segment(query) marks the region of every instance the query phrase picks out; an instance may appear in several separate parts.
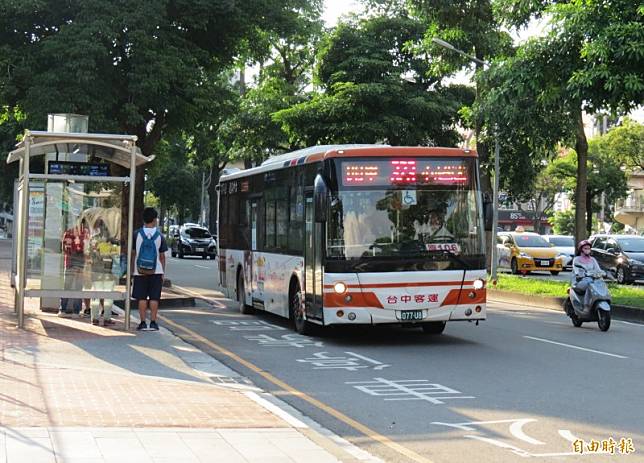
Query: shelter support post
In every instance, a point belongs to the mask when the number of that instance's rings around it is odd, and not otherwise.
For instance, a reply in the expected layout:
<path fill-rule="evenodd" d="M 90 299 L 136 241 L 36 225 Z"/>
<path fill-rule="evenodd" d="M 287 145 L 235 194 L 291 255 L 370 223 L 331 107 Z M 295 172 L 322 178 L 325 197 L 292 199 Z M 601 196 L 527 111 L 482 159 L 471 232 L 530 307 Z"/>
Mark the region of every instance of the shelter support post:
<path fill-rule="evenodd" d="M 131 283 L 132 275 L 131 276 L 132 265 L 133 230 L 134 218 L 134 206 L 136 182 L 136 144 L 132 142 L 131 147 L 130 178 L 129 183 L 128 225 L 127 252 L 127 263 L 125 301 L 125 330 L 130 331 L 131 299 Z"/>
<path fill-rule="evenodd" d="M 27 237 L 28 233 L 27 229 L 29 213 L 29 184 L 30 156 L 31 138 L 28 133 L 24 140 L 25 151 L 22 164 L 22 187 L 20 199 L 20 219 L 18 243 L 18 267 L 17 271 L 18 275 L 16 286 L 17 295 L 16 302 L 16 306 L 18 321 L 18 328 L 24 328 L 24 304 L 26 284 Z"/>

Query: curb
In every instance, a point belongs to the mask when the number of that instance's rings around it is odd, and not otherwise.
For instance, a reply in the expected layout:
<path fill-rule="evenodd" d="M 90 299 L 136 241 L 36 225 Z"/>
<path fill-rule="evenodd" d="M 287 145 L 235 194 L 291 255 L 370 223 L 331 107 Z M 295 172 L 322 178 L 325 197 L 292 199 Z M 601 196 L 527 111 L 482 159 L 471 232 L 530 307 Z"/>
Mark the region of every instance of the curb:
<path fill-rule="evenodd" d="M 563 311 L 563 304 L 566 298 L 548 296 L 530 295 L 488 288 L 487 291 L 487 301 L 519 304 L 523 306 L 536 307 L 559 311 Z M 619 320 L 644 324 L 644 309 L 640 309 L 628 306 L 616 305 L 611 305 L 612 318 Z"/>

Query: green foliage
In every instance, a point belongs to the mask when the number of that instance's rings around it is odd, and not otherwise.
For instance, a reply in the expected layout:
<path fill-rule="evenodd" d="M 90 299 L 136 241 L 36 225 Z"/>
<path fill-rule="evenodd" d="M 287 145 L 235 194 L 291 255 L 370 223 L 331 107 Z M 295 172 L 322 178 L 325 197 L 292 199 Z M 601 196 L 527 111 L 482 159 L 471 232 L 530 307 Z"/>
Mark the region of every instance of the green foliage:
<path fill-rule="evenodd" d="M 156 149 L 157 161 L 151 166 L 148 181 L 148 189 L 158 200 L 160 206 L 170 209 L 174 208 L 181 222 L 187 216 L 197 217 L 199 213 L 201 188 L 201 171 L 188 160 L 187 152 L 191 151 L 184 138 L 178 136 L 171 139 L 163 139 Z"/>
<path fill-rule="evenodd" d="M 90 131 L 123 132 L 137 135 L 144 154 L 150 154 L 165 132 L 186 128 L 200 119 L 198 99 L 202 96 L 204 76 L 221 71 L 247 43 L 253 43 L 261 30 L 270 30 L 307 2 L 300 0 L 249 0 L 242 2 L 223 0 L 150 0 L 143 2 L 119 0 L 89 0 L 22 2 L 0 0 L 0 65 L 8 71 L 0 74 L 0 100 L 11 106 L 19 105 L 25 112 L 28 126 L 33 129 L 44 128 L 47 112 L 72 112 L 90 115 Z"/>
<path fill-rule="evenodd" d="M 281 123 L 293 145 L 308 145 L 338 143 L 370 143 L 385 142 L 397 145 L 455 145 L 459 138 L 453 127 L 458 119 L 458 109 L 474 100 L 472 92 L 460 86 L 444 88 L 435 79 L 427 77 L 428 63 L 407 49 L 406 43 L 421 40 L 424 28 L 421 23 L 409 17 L 375 17 L 350 23 L 342 23 L 329 35 L 322 45 L 318 56 L 317 83 L 326 92 L 316 94 L 308 101 L 293 106 L 275 114 L 275 120 Z M 411 81 L 405 80 L 401 76 L 408 76 Z"/>
<path fill-rule="evenodd" d="M 485 119 L 488 127 L 498 127 L 503 153 L 512 152 L 512 143 L 524 148 L 524 154 L 536 158 L 549 156 L 559 143 L 575 147 L 578 157 L 586 163 L 587 144 L 581 121 L 582 110 L 592 113 L 601 110 L 617 112 L 630 110 L 644 99 L 641 70 L 644 66 L 644 36 L 641 25 L 642 12 L 634 2 L 615 0 L 599 2 L 584 1 L 566 2 L 529 0 L 515 3 L 504 0 L 497 0 L 497 11 L 510 26 L 523 26 L 532 16 L 549 15 L 551 28 L 545 37 L 534 39 L 519 47 L 515 56 L 494 62 L 489 72 L 485 73 L 483 84 L 484 99 L 477 108 L 478 115 Z M 580 162 L 577 177 L 576 199 L 579 211 L 577 220 L 578 228 L 586 214 L 585 198 L 587 178 Z M 511 162 L 511 166 L 524 166 L 528 163 Z M 576 230 L 578 239 L 583 235 L 583 230 Z"/>
<path fill-rule="evenodd" d="M 610 129 L 607 134 L 601 137 L 597 143 L 597 150 L 605 154 L 630 170 L 637 169 L 644 169 L 644 125 L 638 123 L 627 118 L 622 125 Z"/>
<path fill-rule="evenodd" d="M 556 212 L 550 216 L 549 220 L 553 228 L 553 234 L 570 235 L 574 235 L 575 227 L 575 213 L 574 209 L 566 211 L 560 211 Z"/>
<path fill-rule="evenodd" d="M 499 275 L 496 289 L 503 291 L 508 291 L 528 295 L 532 295 L 556 297 L 565 297 L 569 282 L 547 279 L 527 278 L 511 275 Z M 612 299 L 612 303 L 616 305 L 624 305 L 644 309 L 644 289 L 637 287 L 617 284 L 608 282 Z"/>
<path fill-rule="evenodd" d="M 18 175 L 18 163 L 6 164 L 5 157 L 10 151 L 14 149 L 19 137 L 24 132 L 24 128 L 25 115 L 18 108 L 5 106 L 0 106 L 0 152 L 2 155 L 0 157 L 0 207 L 4 201 L 10 205 L 13 204 L 14 181 Z"/>
<path fill-rule="evenodd" d="M 485 0 L 476 1 L 466 0 L 451 1 L 437 0 L 406 0 L 413 14 L 421 20 L 425 27 L 425 34 L 418 50 L 428 54 L 431 62 L 431 73 L 436 76 L 443 76 L 447 74 L 452 74 L 463 68 L 470 68 L 473 64 L 470 59 L 445 48 L 432 42 L 433 37 L 447 41 L 459 49 L 481 60 L 489 60 L 497 56 L 510 54 L 512 47 L 512 40 L 508 33 L 502 30 L 499 23 L 492 10 L 492 2 Z"/>
<path fill-rule="evenodd" d="M 269 156 L 280 153 L 292 148 L 287 137 L 280 124 L 272 118 L 275 113 L 305 100 L 305 89 L 311 84 L 311 70 L 314 64 L 315 50 L 323 32 L 323 23 L 321 18 L 322 0 L 302 2 L 304 6 L 292 14 L 289 19 L 282 24 L 277 25 L 274 31 L 264 33 L 262 37 L 266 43 L 267 54 L 259 58 L 261 66 L 256 86 L 247 91 L 244 87 L 240 88 L 241 98 L 234 114 L 223 123 L 218 133 L 219 140 L 226 148 L 228 156 L 232 159 L 243 159 L 247 165 L 260 163 Z"/>

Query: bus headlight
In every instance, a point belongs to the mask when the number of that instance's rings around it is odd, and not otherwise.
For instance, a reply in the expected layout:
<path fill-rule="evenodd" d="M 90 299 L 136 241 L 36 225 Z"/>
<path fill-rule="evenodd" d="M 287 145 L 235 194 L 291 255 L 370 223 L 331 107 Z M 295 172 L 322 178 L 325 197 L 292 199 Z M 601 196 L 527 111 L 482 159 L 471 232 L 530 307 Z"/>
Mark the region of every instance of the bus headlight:
<path fill-rule="evenodd" d="M 475 290 L 479 290 L 483 288 L 484 286 L 484 281 L 481 279 L 477 279 L 473 281 L 473 286 Z"/>
<path fill-rule="evenodd" d="M 336 282 L 333 287 L 335 292 L 338 294 L 343 294 L 347 291 L 347 287 L 345 283 L 341 282 Z"/>

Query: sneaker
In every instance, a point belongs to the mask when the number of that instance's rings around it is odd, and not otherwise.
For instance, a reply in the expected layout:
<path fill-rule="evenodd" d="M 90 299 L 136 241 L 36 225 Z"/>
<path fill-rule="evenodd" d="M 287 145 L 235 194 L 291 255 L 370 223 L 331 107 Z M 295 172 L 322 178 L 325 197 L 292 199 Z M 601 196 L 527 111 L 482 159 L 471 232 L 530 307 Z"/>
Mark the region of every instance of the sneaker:
<path fill-rule="evenodd" d="M 95 319 L 91 321 L 92 325 L 98 326 L 99 324 L 99 320 L 97 319 Z"/>
<path fill-rule="evenodd" d="M 154 320 L 150 322 L 150 330 L 157 331 L 159 330 L 159 326 L 157 324 Z"/>
<path fill-rule="evenodd" d="M 68 313 L 64 311 L 59 311 L 58 313 L 58 317 L 63 318 L 71 318 L 71 313 Z"/>
<path fill-rule="evenodd" d="M 137 331 L 147 330 L 147 325 L 145 321 L 141 321 L 137 328 Z"/>
<path fill-rule="evenodd" d="M 116 322 L 110 319 L 104 319 L 104 325 L 114 325 Z"/>

